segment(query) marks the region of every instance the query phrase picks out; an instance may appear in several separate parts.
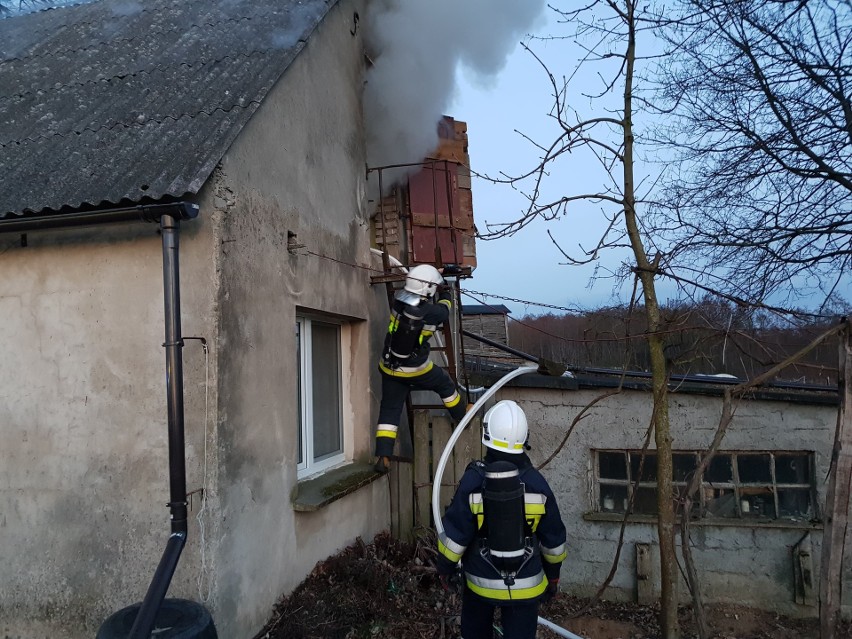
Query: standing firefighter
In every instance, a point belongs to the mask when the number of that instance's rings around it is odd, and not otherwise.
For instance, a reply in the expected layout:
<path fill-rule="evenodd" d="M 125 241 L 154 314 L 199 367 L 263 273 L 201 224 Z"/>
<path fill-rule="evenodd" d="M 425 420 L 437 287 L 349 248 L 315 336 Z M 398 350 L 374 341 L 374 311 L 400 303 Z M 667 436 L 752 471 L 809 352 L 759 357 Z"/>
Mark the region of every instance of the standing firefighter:
<path fill-rule="evenodd" d="M 491 639 L 495 609 L 500 607 L 503 636 L 513 639 L 535 638 L 539 604 L 556 594 L 562 562 L 565 557 L 566 530 L 553 494 L 546 480 L 532 465 L 525 451 L 528 447 L 528 429 L 525 414 L 514 401 L 504 400 L 494 405 L 484 416 L 482 442 L 488 449 L 483 461 L 474 461 L 469 465 L 443 518 L 444 531 L 438 539 L 438 570 L 444 583 L 455 571 L 460 560 L 466 581 L 462 597 L 461 634 L 464 639 Z"/>
<path fill-rule="evenodd" d="M 439 271 L 431 265 L 419 265 L 412 268 L 407 275 L 403 289 L 397 293 L 392 307 L 389 327 L 379 365 L 382 378 L 382 394 L 376 436 L 376 471 L 384 473 L 388 471 L 404 404 L 410 390 L 430 390 L 436 392 L 455 420 L 460 421 L 464 416 L 466 408 L 451 377 L 441 368 L 435 366 L 429 358 L 430 350 L 429 339 L 448 318 L 452 304 L 449 292 Z"/>

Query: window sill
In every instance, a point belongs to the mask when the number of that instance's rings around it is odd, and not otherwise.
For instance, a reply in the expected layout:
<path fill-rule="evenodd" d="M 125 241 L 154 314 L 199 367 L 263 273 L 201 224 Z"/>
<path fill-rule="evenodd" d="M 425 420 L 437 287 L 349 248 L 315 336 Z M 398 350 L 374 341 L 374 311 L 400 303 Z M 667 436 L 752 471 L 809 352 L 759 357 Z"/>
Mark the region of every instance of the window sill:
<path fill-rule="evenodd" d="M 316 477 L 298 482 L 291 497 L 291 502 L 294 510 L 298 512 L 314 512 L 335 501 L 384 476 L 375 471 L 372 465 L 364 463 L 352 463 L 331 470 Z"/>
<path fill-rule="evenodd" d="M 721 518 L 715 519 L 695 519 L 690 522 L 690 527 L 727 527 L 750 528 L 781 529 L 823 530 L 823 523 L 803 520 L 772 520 Z M 623 519 L 623 514 L 617 513 L 587 512 L 583 514 L 584 521 L 599 522 L 621 523 Z M 657 517 L 652 515 L 630 515 L 626 521 L 631 524 L 640 524 L 657 525 Z M 679 517 L 676 517 L 676 524 L 679 525 Z"/>

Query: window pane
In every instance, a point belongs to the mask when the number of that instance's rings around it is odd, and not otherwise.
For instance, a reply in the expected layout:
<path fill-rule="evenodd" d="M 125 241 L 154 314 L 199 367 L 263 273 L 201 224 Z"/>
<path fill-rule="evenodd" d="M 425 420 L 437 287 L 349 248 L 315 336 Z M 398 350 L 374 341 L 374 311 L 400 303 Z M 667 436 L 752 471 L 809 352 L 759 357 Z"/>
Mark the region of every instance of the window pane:
<path fill-rule="evenodd" d="M 774 494 L 771 487 L 749 487 L 740 489 L 740 506 L 743 518 L 776 518 L 775 507 Z"/>
<path fill-rule="evenodd" d="M 302 464 L 304 460 L 304 442 L 303 438 L 304 422 L 303 390 L 302 369 L 302 343 L 301 339 L 302 331 L 302 322 L 297 320 L 296 327 L 296 360 L 297 382 L 298 420 L 298 464 Z"/>
<path fill-rule="evenodd" d="M 599 471 L 601 479 L 612 479 L 627 480 L 626 454 L 619 452 L 599 452 Z"/>
<path fill-rule="evenodd" d="M 644 456 L 644 462 L 641 452 L 633 452 L 630 454 L 631 464 L 631 480 L 645 482 L 656 481 L 657 472 L 657 458 L 655 452 L 647 451 Z M 640 465 L 642 466 L 641 477 L 640 476 Z"/>
<path fill-rule="evenodd" d="M 737 465 L 739 476 L 740 483 L 764 483 L 771 482 L 770 461 L 770 456 L 767 454 L 737 454 Z"/>
<path fill-rule="evenodd" d="M 628 493 L 626 486 L 622 486 L 600 485 L 600 509 L 604 512 L 618 512 L 622 513 L 626 510 Z"/>
<path fill-rule="evenodd" d="M 652 515 L 657 513 L 657 501 L 656 496 L 657 492 L 655 488 L 647 487 L 637 487 L 633 507 L 633 512 L 639 514 L 648 514 Z"/>
<path fill-rule="evenodd" d="M 674 494 L 677 502 L 676 507 L 676 516 L 679 517 L 684 506 L 687 492 L 687 484 L 675 484 L 673 487 Z M 690 512 L 691 518 L 694 519 L 700 517 L 700 511 L 701 492 L 699 488 L 692 497 Z"/>
<path fill-rule="evenodd" d="M 712 459 L 704 476 L 704 481 L 711 483 L 733 483 L 733 471 L 730 455 L 721 455 L 717 454 Z"/>
<path fill-rule="evenodd" d="M 783 488 L 778 490 L 779 512 L 779 517 L 789 517 L 812 518 L 814 514 L 811 500 L 812 492 L 810 488 Z"/>
<path fill-rule="evenodd" d="M 312 367 L 313 448 L 315 460 L 341 451 L 340 394 L 340 375 L 339 326 L 313 321 L 311 325 Z"/>
<path fill-rule="evenodd" d="M 788 483 L 809 484 L 811 475 L 810 470 L 810 460 L 808 455 L 797 454 L 793 455 L 785 455 L 776 455 L 775 463 L 776 467 L 776 481 L 779 483 Z"/>
<path fill-rule="evenodd" d="M 675 453 L 672 455 L 673 469 L 673 481 L 687 481 L 695 471 L 697 465 L 696 460 L 696 455 L 691 453 Z"/>
<path fill-rule="evenodd" d="M 719 489 L 705 486 L 703 489 L 704 493 L 704 508 L 705 512 L 708 517 L 736 518 L 738 514 L 736 506 L 736 497 L 733 489 Z"/>

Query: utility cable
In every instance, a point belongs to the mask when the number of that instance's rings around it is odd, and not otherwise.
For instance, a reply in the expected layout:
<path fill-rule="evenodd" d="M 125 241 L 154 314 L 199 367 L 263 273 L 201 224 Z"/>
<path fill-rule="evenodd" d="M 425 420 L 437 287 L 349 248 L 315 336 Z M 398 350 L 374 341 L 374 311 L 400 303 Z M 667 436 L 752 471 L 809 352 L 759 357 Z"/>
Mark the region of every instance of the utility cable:
<path fill-rule="evenodd" d="M 199 532 L 200 558 L 200 568 L 197 583 L 199 601 L 203 604 L 207 604 L 212 594 L 212 588 L 208 576 L 207 592 L 204 596 L 204 581 L 208 571 L 207 563 L 204 518 L 207 511 L 206 507 L 209 493 L 208 480 L 209 396 L 209 348 L 206 339 L 202 337 L 183 337 L 184 340 L 199 340 L 203 350 L 205 361 L 205 386 L 203 436 L 204 440 L 203 451 L 201 502 L 201 507 L 196 516 Z"/>
<path fill-rule="evenodd" d="M 462 294 L 487 307 L 502 312 L 502 310 L 486 302 L 478 296 L 509 301 L 529 306 L 534 306 L 563 311 L 567 313 L 584 313 L 589 311 L 578 308 L 572 308 L 499 295 L 467 289 L 460 289 Z M 508 319 L 515 323 L 557 340 L 573 344 L 611 342 L 622 342 L 637 339 L 641 340 L 647 337 L 648 333 L 622 337 L 598 337 L 594 339 L 573 339 L 551 333 L 531 324 L 507 315 Z M 376 274 L 387 275 L 386 271 L 365 265 L 348 262 L 327 256 L 304 248 L 306 254 L 350 267 L 368 271 Z M 684 332 L 683 327 L 661 331 L 657 331 L 656 335 L 677 334 Z M 805 314 L 813 318 L 836 319 L 835 316 L 827 315 Z M 750 305 L 743 302 L 742 305 L 761 309 L 760 305 Z M 791 315 L 800 315 L 804 314 L 794 311 L 785 311 Z M 773 309 L 779 314 L 782 309 Z M 663 273 L 666 277 L 671 277 L 668 273 Z M 725 298 L 724 294 L 719 296 Z"/>

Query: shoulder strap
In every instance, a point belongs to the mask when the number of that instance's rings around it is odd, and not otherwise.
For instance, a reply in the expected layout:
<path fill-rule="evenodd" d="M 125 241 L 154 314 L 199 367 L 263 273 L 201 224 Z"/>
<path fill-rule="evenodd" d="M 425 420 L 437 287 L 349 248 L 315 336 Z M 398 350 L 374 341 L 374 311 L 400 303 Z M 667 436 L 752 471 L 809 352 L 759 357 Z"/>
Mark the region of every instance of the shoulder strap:
<path fill-rule="evenodd" d="M 466 470 L 473 470 L 477 472 L 480 476 L 484 478 L 485 474 L 485 470 L 486 464 L 481 460 L 475 460 L 470 462 L 466 468 Z"/>

